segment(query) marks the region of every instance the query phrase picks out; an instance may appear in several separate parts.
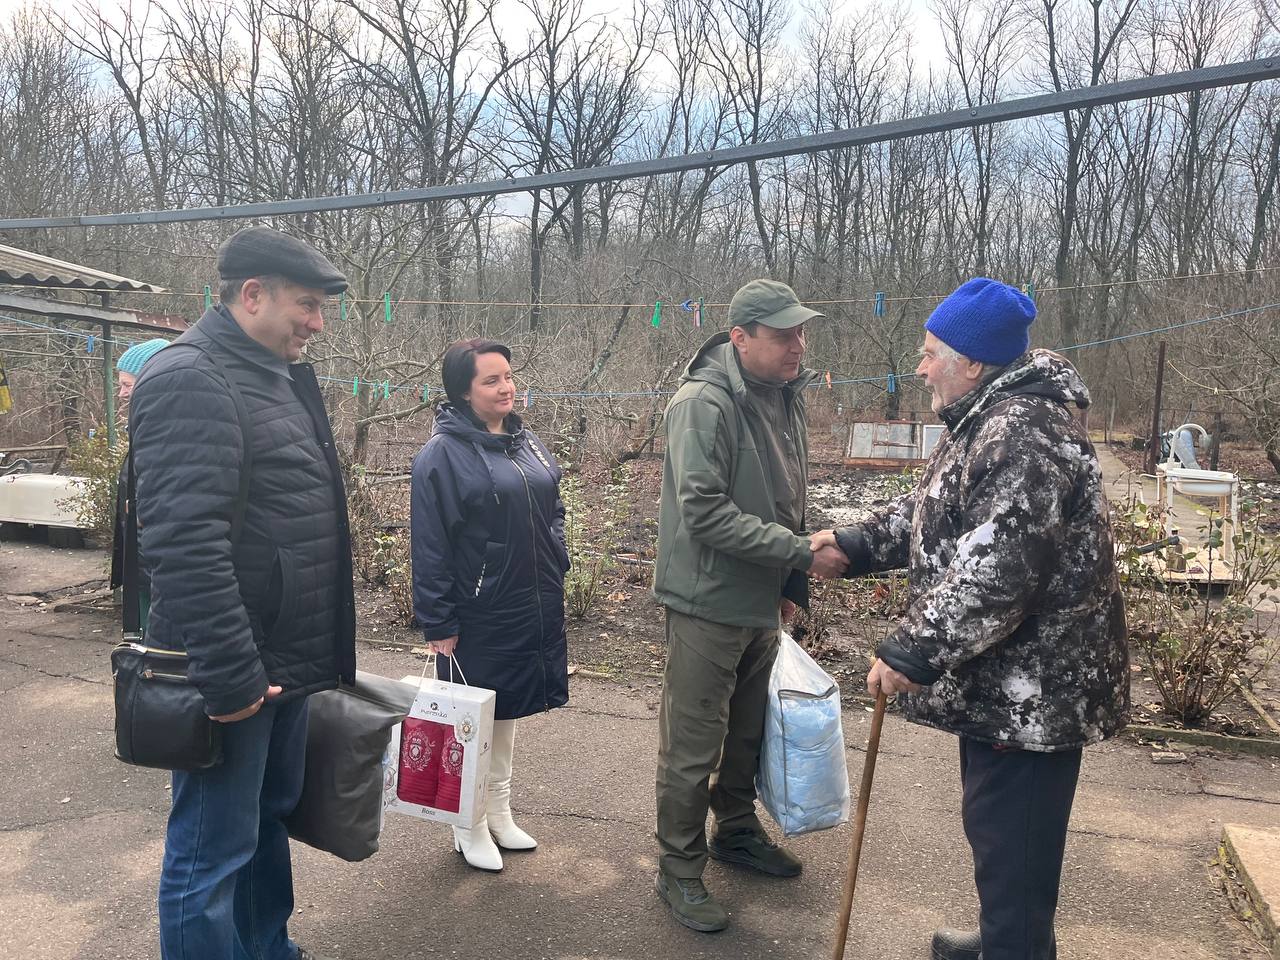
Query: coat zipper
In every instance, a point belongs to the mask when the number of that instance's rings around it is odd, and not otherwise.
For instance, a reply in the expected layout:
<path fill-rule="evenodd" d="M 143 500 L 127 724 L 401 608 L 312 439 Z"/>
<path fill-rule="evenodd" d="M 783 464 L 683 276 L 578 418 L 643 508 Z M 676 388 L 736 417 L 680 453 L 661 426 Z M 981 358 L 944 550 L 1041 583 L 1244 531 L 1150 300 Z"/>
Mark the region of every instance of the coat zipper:
<path fill-rule="evenodd" d="M 487 565 L 487 559 L 482 562 L 482 567 L 476 585 L 474 596 L 478 597 L 479 593 L 480 593 Z"/>
<path fill-rule="evenodd" d="M 508 449 L 507 453 L 508 457 L 521 476 L 525 486 L 530 522 L 532 555 L 535 580 L 534 585 L 539 617 L 539 662 L 542 681 L 542 688 L 545 712 L 550 710 L 547 700 L 547 684 L 545 654 L 545 626 L 543 606 L 541 597 L 540 574 L 537 555 L 537 532 L 534 515 L 534 508 L 531 489 L 527 475 L 517 461 L 513 450 Z"/>

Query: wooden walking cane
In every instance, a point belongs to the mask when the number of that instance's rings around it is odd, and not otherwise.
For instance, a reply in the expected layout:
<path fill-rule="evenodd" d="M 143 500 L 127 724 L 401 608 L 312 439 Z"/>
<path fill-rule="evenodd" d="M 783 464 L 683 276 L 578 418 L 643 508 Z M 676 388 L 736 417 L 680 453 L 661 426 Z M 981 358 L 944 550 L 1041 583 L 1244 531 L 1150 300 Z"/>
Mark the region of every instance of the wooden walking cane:
<path fill-rule="evenodd" d="M 850 846 L 847 873 L 843 892 L 841 909 L 832 956 L 834 960 L 842 960 L 847 938 L 870 797 L 887 699 L 885 693 L 881 692 L 877 696 L 866 751 L 854 824 L 854 831 Z"/>

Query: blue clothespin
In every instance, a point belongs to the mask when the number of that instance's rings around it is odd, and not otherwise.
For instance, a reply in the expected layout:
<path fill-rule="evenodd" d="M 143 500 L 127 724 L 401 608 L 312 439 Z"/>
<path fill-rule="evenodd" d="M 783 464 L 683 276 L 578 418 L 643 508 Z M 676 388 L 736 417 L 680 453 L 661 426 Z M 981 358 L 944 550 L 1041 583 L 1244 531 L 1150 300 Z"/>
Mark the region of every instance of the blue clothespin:
<path fill-rule="evenodd" d="M 93 354 L 95 346 L 96 339 L 94 335 L 88 335 L 87 339 L 86 348 L 88 354 Z"/>
<path fill-rule="evenodd" d="M 693 312 L 694 302 L 691 298 L 681 302 L 680 305 L 681 309 L 687 312 Z"/>
<path fill-rule="evenodd" d="M 896 378 L 894 374 L 890 373 L 887 379 L 887 393 L 892 394 L 896 393 Z"/>
<path fill-rule="evenodd" d="M 881 317 L 885 315 L 885 294 L 882 292 L 875 292 L 874 312 L 874 316 Z"/>

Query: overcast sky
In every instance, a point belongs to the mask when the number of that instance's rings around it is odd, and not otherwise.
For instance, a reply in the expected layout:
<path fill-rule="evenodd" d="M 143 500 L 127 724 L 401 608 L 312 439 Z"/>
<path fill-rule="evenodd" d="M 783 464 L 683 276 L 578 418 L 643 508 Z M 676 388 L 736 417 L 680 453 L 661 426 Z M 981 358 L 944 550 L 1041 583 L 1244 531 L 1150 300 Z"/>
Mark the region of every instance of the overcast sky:
<path fill-rule="evenodd" d="M 925 64 L 936 61 L 943 53 L 940 31 L 932 27 L 928 29 L 915 29 L 913 44 L 920 62 Z M 71 0 L 0 0 L 0 21 L 6 21 L 12 12 L 23 7 L 32 6 L 38 9 L 65 9 L 71 6 Z M 933 21 L 929 11 L 929 0 L 898 0 L 902 7 L 910 11 L 917 27 Z M 529 16 L 517 0 L 499 0 L 504 12 L 502 23 L 517 24 Z M 597 9 L 604 14 L 618 10 L 618 0 L 586 0 L 587 10 Z M 834 0 L 833 5 L 838 13 L 843 9 L 853 11 L 866 5 L 862 0 Z M 139 10 L 152 3 L 163 5 L 166 0 L 133 0 L 135 8 Z M 98 0 L 101 6 L 108 9 L 120 7 L 122 0 Z M 798 15 L 802 4 L 797 2 L 794 7 Z M 505 15 L 509 6 L 511 16 Z"/>

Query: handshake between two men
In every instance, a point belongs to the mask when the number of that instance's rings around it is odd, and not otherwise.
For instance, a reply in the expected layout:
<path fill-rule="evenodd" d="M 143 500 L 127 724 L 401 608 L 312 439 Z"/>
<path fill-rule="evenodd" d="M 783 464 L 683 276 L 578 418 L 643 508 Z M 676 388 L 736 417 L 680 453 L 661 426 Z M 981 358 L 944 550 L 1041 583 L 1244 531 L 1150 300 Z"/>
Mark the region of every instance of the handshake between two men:
<path fill-rule="evenodd" d="M 813 558 L 809 573 L 814 576 L 823 579 L 832 579 L 845 575 L 850 560 L 838 546 L 834 530 L 823 530 L 811 534 L 809 539 Z"/>
<path fill-rule="evenodd" d="M 681 924 L 706 932 L 725 929 L 729 916 L 701 882 L 708 856 L 784 878 L 800 874 L 800 861 L 768 838 L 754 810 L 759 747 L 776 639 L 778 565 L 826 579 L 906 567 L 911 590 L 909 608 L 878 645 L 866 686 L 873 695 L 929 691 L 899 703 L 902 718 L 958 736 L 964 832 L 974 852 L 981 930 L 937 930 L 929 947 L 935 960 L 1017 957 L 1021 960 L 1050 960 L 1057 955 L 1054 923 L 1068 824 L 1084 746 L 1114 736 L 1130 710 L 1127 626 L 1115 567 L 1107 501 L 1095 451 L 1074 409 L 1087 408 L 1089 393 L 1077 371 L 1063 357 L 1029 347 L 1036 305 L 1021 289 L 979 276 L 963 283 L 926 320 L 916 374 L 932 395 L 930 407 L 946 427 L 914 490 L 845 528 L 802 535 L 808 456 L 804 393 L 818 375 L 802 366 L 807 322 L 823 318 L 777 280 L 753 280 L 736 293 L 728 309 L 729 330 L 710 339 L 691 360 L 665 415 L 667 434 L 654 594 L 667 609 L 667 662 L 663 683 L 657 792 L 659 867 L 656 889 Z M 784 625 L 801 587 L 787 576 L 780 605 Z M 716 833 L 707 839 L 707 812 L 715 813 Z"/>
<path fill-rule="evenodd" d="M 849 559 L 839 546 L 834 530 L 822 530 L 810 534 L 810 546 L 814 558 L 809 573 L 821 579 L 832 579 L 844 576 L 848 569 Z M 924 686 L 913 682 L 905 675 L 891 667 L 882 660 L 876 658 L 866 678 L 868 692 L 875 696 L 882 692 L 887 696 L 908 692 L 919 692 Z M 784 608 L 784 619 L 789 620 L 795 609 L 788 610 Z"/>

